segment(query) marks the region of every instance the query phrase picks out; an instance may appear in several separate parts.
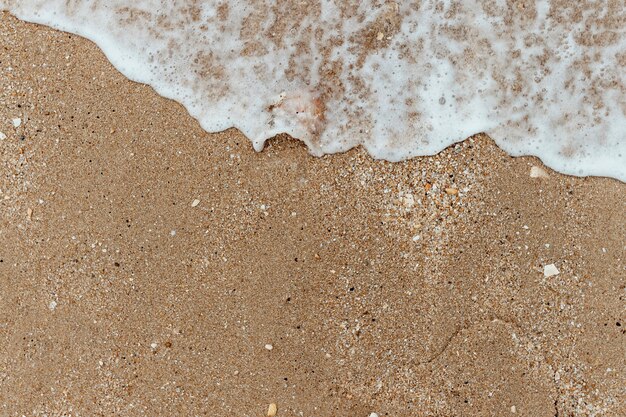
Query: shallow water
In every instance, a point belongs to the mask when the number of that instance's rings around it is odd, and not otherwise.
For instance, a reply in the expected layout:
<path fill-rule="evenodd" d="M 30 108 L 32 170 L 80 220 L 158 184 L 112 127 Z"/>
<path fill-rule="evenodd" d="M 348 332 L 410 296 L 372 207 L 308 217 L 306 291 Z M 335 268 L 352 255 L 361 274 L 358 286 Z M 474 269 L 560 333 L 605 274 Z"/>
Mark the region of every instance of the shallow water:
<path fill-rule="evenodd" d="M 372 156 L 396 161 L 419 155 L 433 154 L 477 132 L 487 132 L 501 148 L 513 155 L 536 155 L 551 167 L 566 174 L 611 176 L 626 182 L 626 51 L 626 12 L 622 1 L 573 2 L 567 1 L 423 1 L 418 4 L 375 1 L 286 1 L 110 0 L 106 1 L 50 0 L 0 0 L 0 6 L 22 19 L 79 34 L 94 41 L 121 72 L 133 80 L 151 85 L 158 93 L 181 102 L 208 132 L 220 131 L 234 126 L 241 130 L 259 151 L 267 138 L 285 132 L 304 141 L 314 155 L 337 152 L 362 144 Z"/>

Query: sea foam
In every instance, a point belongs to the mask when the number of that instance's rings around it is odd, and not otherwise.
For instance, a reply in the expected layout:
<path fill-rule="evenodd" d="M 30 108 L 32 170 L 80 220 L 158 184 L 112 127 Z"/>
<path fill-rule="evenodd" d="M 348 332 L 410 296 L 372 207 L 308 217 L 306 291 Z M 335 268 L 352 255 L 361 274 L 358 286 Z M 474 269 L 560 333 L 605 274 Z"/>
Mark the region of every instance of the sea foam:
<path fill-rule="evenodd" d="M 510 155 L 537 155 L 549 166 L 565 174 L 609 176 L 626 181 L 626 10 L 622 0 L 579 1 L 559 0 L 486 0 L 399 2 L 365 0 L 273 1 L 159 0 L 0 0 L 0 7 L 22 19 L 78 34 L 95 42 L 118 70 L 133 80 L 151 85 L 159 94 L 180 101 L 207 131 L 214 132 L 236 126 L 260 151 L 268 138 L 284 132 L 305 142 L 313 155 L 344 151 L 360 144 L 374 157 L 396 161 L 420 155 L 433 154 L 476 133 L 485 132 Z"/>

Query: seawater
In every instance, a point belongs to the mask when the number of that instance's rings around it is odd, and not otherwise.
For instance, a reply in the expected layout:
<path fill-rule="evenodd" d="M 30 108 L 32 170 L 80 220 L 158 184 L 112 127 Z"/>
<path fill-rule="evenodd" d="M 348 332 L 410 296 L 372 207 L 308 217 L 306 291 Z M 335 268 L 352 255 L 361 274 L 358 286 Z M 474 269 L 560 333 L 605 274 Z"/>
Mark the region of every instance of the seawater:
<path fill-rule="evenodd" d="M 585 1 L 557 0 L 487 0 L 396 2 L 389 1 L 323 0 L 221 1 L 211 0 L 0 0 L 0 7 L 19 18 L 84 36 L 97 44 L 117 69 L 130 79 L 151 85 L 158 93 L 181 103 L 206 131 L 217 132 L 234 126 L 243 132 L 260 151 L 268 138 L 283 132 L 304 141 L 314 155 L 339 152 L 361 145 L 374 157 L 397 161 L 417 156 L 433 154 L 476 133 L 485 132 L 510 155 L 536 155 L 547 165 L 566 174 L 607 176 L 626 180 L 626 8 L 622 0 Z"/>

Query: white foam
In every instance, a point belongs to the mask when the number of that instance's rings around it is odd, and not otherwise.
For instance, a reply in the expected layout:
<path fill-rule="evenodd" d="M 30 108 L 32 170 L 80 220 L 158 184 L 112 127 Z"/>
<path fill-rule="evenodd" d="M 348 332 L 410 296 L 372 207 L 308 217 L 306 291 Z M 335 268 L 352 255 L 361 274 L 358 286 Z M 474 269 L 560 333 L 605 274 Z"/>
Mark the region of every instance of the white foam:
<path fill-rule="evenodd" d="M 158 93 L 181 102 L 208 132 L 220 131 L 233 126 L 241 130 L 259 151 L 268 137 L 284 132 L 304 141 L 314 155 L 343 151 L 361 144 L 375 157 L 395 161 L 436 152 L 473 134 L 485 131 L 511 155 L 536 155 L 554 169 L 567 174 L 610 176 L 626 182 L 626 60 L 625 9 L 620 2 L 572 2 L 563 0 L 516 2 L 501 0 L 432 1 L 395 3 L 375 0 L 300 2 L 283 1 L 151 0 L 0 0 L 0 7 L 23 19 L 82 35 L 94 41 L 121 72 L 133 80 L 152 85 Z"/>

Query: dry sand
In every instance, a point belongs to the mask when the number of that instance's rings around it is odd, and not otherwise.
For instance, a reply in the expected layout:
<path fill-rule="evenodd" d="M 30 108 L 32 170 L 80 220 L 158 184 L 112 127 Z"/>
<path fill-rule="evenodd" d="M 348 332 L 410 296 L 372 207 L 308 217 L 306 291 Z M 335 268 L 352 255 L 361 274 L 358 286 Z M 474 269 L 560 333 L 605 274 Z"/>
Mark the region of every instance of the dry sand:
<path fill-rule="evenodd" d="M 361 150 L 320 158 L 310 157 L 302 143 L 283 136 L 272 140 L 263 152 L 255 154 L 246 138 L 235 130 L 207 135 L 181 106 L 118 74 L 94 45 L 77 37 L 17 21 L 6 14 L 0 16 L 0 131 L 7 136 L 0 143 L 0 416 L 182 415 L 261 416 L 276 402 L 279 416 L 447 416 L 519 416 L 626 415 L 625 271 L 626 185 L 612 179 L 567 177 L 548 170 L 536 158 L 510 158 L 487 137 L 478 135 L 435 156 L 395 164 L 372 160 Z M 560 274 L 544 277 L 544 266 L 554 263 Z M 532 166 L 544 168 L 547 177 L 531 178 Z"/>

